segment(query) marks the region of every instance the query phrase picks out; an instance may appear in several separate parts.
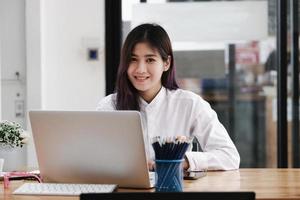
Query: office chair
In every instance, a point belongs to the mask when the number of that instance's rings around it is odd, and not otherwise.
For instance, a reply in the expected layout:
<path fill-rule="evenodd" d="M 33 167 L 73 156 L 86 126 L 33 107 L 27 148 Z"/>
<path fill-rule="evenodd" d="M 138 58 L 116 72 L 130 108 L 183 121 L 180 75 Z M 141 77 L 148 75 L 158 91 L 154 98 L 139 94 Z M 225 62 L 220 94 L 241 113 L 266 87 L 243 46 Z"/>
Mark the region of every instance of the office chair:
<path fill-rule="evenodd" d="M 169 192 L 159 193 L 143 192 L 131 193 L 127 192 L 125 193 L 119 192 L 121 193 L 99 193 L 95 194 L 91 193 L 87 194 L 80 194 L 80 200 L 136 200 L 176 200 L 231 200 L 255 200 L 255 192 Z"/>

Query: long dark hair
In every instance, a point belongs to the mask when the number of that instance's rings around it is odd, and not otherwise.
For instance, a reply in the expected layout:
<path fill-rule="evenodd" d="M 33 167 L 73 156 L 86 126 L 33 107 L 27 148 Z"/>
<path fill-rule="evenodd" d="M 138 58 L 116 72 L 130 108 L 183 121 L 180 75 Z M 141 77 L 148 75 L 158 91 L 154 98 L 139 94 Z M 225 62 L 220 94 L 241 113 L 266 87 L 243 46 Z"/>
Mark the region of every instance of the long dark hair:
<path fill-rule="evenodd" d="M 127 72 L 131 59 L 133 50 L 136 44 L 142 42 L 146 42 L 150 44 L 153 48 L 157 49 L 163 61 L 167 61 L 170 55 L 170 66 L 167 71 L 163 72 L 161 80 L 163 86 L 168 89 L 173 90 L 177 89 L 178 85 L 175 78 L 175 69 L 174 64 L 173 53 L 170 39 L 166 31 L 160 26 L 156 24 L 143 24 L 134 28 L 128 35 L 124 43 L 121 53 L 120 66 L 119 64 L 116 86 L 116 91 L 117 95 L 116 102 L 116 110 L 140 110 L 139 103 L 138 93 L 137 89 L 133 86 L 128 77 Z"/>

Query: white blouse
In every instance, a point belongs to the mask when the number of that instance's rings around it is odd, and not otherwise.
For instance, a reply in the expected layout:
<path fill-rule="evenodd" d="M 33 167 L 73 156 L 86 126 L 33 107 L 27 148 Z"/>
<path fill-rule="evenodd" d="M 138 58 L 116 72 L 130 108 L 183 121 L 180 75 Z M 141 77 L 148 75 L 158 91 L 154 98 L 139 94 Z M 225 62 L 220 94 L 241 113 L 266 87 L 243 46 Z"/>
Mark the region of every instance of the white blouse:
<path fill-rule="evenodd" d="M 146 147 L 147 157 L 154 160 L 154 152 L 150 142 L 151 138 L 158 136 L 173 136 L 184 135 L 188 137 L 196 136 L 203 152 L 192 152 L 190 148 L 186 154 L 190 167 L 189 170 L 201 170 L 205 169 L 212 170 L 230 170 L 239 168 L 240 158 L 238 151 L 230 138 L 226 130 L 219 121 L 217 115 L 214 110 L 210 107 L 209 103 L 204 100 L 198 95 L 192 92 L 180 89 L 174 90 L 169 90 L 163 87 L 162 88 L 153 100 L 149 104 L 140 97 L 140 110 L 145 137 L 148 141 Z M 116 110 L 115 106 L 116 94 L 112 94 L 105 97 L 98 103 L 97 110 L 109 111 L 110 110 Z"/>

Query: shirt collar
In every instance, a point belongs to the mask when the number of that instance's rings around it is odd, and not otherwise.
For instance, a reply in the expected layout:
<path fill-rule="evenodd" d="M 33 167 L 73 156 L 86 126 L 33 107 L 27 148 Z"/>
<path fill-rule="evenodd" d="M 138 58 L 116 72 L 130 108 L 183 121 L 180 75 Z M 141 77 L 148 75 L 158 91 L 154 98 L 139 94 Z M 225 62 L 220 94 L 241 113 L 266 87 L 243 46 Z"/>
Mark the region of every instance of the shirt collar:
<path fill-rule="evenodd" d="M 148 103 L 141 97 L 139 97 L 140 103 L 140 109 L 141 111 L 144 110 L 153 108 L 159 105 L 164 99 L 166 95 L 166 88 L 162 86 L 160 90 L 154 98 L 150 103 Z"/>

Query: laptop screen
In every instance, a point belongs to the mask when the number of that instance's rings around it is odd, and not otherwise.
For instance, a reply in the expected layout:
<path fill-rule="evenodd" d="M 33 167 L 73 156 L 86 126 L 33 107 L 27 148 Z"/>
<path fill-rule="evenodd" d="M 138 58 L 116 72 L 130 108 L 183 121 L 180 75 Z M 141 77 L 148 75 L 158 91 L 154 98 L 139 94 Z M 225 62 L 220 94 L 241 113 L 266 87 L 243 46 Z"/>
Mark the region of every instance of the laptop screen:
<path fill-rule="evenodd" d="M 116 184 L 120 187 L 143 188 L 148 188 L 152 186 L 149 177 L 143 134 L 140 116 L 139 112 L 135 111 L 44 111 L 30 111 L 29 113 L 34 141 L 37 155 L 40 172 L 44 182 L 61 183 L 87 183 Z"/>

